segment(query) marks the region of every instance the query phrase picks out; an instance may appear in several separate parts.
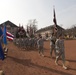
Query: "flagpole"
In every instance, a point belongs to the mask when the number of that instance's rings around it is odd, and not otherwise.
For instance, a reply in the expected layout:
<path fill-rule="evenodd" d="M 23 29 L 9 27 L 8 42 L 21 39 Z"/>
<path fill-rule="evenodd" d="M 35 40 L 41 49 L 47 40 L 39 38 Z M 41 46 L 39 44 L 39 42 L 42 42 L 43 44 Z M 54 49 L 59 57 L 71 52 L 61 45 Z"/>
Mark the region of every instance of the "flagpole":
<path fill-rule="evenodd" d="M 58 32 L 57 26 L 57 22 L 55 10 L 55 6 L 53 6 L 53 18 L 54 26 L 54 30 L 53 31 L 56 36 L 57 36 L 57 30 Z"/>

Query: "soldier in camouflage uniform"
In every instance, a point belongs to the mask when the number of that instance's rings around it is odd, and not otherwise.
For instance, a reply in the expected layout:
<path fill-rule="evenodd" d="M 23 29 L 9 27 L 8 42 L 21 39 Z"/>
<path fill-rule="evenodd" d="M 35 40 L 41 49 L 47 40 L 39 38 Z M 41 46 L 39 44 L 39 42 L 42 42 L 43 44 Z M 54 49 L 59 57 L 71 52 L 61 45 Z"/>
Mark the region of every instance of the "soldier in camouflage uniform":
<path fill-rule="evenodd" d="M 58 61 L 61 55 L 62 58 L 63 66 L 64 69 L 68 69 L 67 68 L 65 65 L 65 53 L 64 40 L 62 34 L 60 34 L 59 37 L 59 39 L 57 39 L 55 45 L 56 53 L 56 57 L 55 64 L 58 65 Z"/>
<path fill-rule="evenodd" d="M 56 54 L 55 48 L 56 36 L 54 34 L 53 32 L 52 35 L 50 39 L 50 54 L 52 58 L 52 54 L 54 50 L 55 56 Z"/>
<path fill-rule="evenodd" d="M 44 39 L 43 41 L 42 36 L 40 36 L 37 42 L 38 47 L 39 51 L 39 55 L 42 55 L 44 58 L 44 47 L 43 49 L 44 43 Z"/>

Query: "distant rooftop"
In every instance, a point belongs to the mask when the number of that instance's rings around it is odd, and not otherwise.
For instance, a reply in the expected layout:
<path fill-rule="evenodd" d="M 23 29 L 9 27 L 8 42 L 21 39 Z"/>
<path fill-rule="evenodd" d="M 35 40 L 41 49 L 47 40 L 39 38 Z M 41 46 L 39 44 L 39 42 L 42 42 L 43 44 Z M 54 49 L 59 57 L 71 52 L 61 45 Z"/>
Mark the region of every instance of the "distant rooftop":
<path fill-rule="evenodd" d="M 54 25 L 50 25 L 50 26 L 45 27 L 38 30 L 35 32 L 38 33 L 44 31 L 50 30 L 54 28 Z M 65 29 L 61 27 L 58 25 L 57 24 L 57 28 L 62 30 L 66 30 Z"/>
<path fill-rule="evenodd" d="M 6 21 L 0 24 L 0 26 L 1 26 L 5 25 L 3 24 L 8 25 L 8 24 L 12 27 L 19 27 L 17 25 L 8 20 L 9 21 Z"/>

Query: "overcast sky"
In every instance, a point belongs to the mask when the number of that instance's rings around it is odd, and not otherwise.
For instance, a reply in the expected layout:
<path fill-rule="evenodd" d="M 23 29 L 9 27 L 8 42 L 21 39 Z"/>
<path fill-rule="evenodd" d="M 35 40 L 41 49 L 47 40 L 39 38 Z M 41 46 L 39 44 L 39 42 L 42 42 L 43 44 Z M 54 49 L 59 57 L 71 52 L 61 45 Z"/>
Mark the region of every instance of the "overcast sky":
<path fill-rule="evenodd" d="M 53 4 L 55 7 L 57 22 L 57 24 L 63 27 L 64 28 L 66 28 L 73 27 L 71 26 L 76 24 L 76 0 L 0 0 L 0 23 L 2 23 L 8 20 L 9 20 L 17 25 L 19 25 L 19 23 L 25 27 L 26 24 L 27 26 L 28 21 L 32 19 L 36 19 L 38 23 L 37 22 L 38 28 L 38 29 L 54 24 L 53 21 Z"/>

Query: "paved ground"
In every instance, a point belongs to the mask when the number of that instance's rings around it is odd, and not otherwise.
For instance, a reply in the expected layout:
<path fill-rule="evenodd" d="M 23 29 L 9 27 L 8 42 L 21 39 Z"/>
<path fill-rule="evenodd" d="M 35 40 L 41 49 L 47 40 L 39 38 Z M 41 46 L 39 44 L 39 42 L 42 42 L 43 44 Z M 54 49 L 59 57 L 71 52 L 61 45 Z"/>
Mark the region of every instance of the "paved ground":
<path fill-rule="evenodd" d="M 44 45 L 45 49 L 45 57 L 39 56 L 38 51 L 39 50 L 27 50 L 29 51 L 25 50 L 19 50 L 21 49 L 15 46 L 14 45 L 13 43 L 9 43 L 8 48 L 9 48 L 8 55 L 8 56 L 4 61 L 0 60 L 0 71 L 1 69 L 4 70 L 5 74 L 6 75 L 76 75 L 76 40 L 67 40 L 66 42 L 65 40 L 65 44 L 66 60 L 70 61 L 69 62 L 69 64 L 70 66 L 68 70 L 64 70 L 62 67 L 61 59 L 59 62 L 60 65 L 58 66 L 55 65 L 54 60 L 55 62 L 54 53 L 53 55 L 53 59 L 50 58 L 49 52 L 50 50 L 49 41 L 44 43 L 46 44 Z"/>

